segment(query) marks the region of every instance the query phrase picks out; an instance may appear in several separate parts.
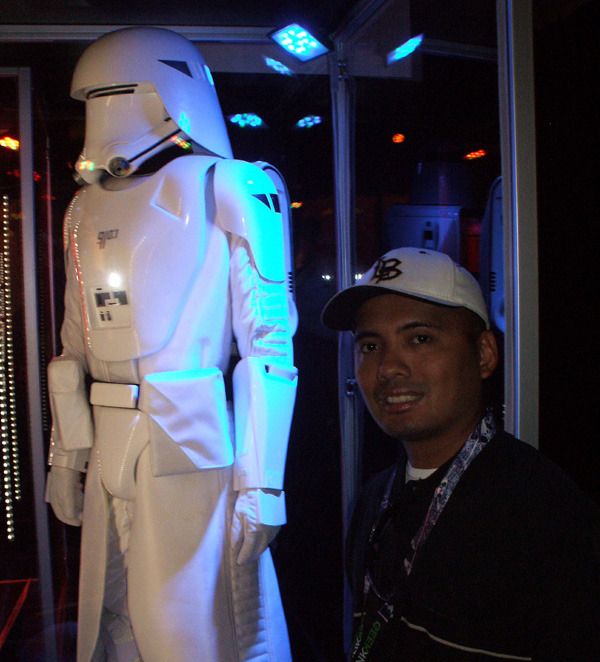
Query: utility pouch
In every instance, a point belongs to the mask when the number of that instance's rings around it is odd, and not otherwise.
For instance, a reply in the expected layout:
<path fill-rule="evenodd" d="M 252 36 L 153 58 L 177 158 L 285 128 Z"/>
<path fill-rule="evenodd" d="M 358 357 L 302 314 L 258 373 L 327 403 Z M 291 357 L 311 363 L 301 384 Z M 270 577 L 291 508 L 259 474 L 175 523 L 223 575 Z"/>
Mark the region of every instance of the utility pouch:
<path fill-rule="evenodd" d="M 52 360 L 48 367 L 48 384 L 49 396 L 54 432 L 54 441 L 57 447 L 65 451 L 71 451 L 92 448 L 94 433 L 90 405 L 88 400 L 83 369 L 79 362 L 73 359 L 59 357 Z"/>
<path fill-rule="evenodd" d="M 195 472 L 201 470 L 228 466 L 233 463 L 234 455 L 223 377 L 219 368 L 153 373 L 144 378 L 140 386 L 139 409 L 148 415 L 148 422 L 153 476 L 159 476 Z"/>

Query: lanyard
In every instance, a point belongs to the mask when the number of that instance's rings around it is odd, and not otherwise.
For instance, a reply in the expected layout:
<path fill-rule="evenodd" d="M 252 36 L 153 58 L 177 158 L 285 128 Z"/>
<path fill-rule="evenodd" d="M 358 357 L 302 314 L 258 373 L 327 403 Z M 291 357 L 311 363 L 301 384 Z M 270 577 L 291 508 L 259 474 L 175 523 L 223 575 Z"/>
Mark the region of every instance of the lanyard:
<path fill-rule="evenodd" d="M 452 462 L 435 490 L 423 522 L 410 543 L 410 552 L 403 562 L 403 568 L 407 577 L 411 574 L 417 554 L 431 533 L 463 474 L 485 446 L 495 435 L 496 427 L 492 411 L 488 410 Z M 362 621 L 355 640 L 354 653 L 364 652 L 366 660 L 367 654 L 383 625 L 393 618 L 394 612 L 393 604 L 380 597 L 383 603 L 376 616 L 365 641 L 363 641 L 363 631 L 364 621 Z M 391 505 L 393 488 L 398 470 L 396 466 L 389 479 L 380 503 L 378 513 L 368 538 L 368 547 L 372 546 L 376 532 L 386 511 Z M 364 580 L 364 604 L 366 605 L 371 589 L 376 590 L 367 571 Z"/>
<path fill-rule="evenodd" d="M 420 528 L 411 541 L 410 550 L 411 548 L 410 558 L 404 558 L 403 566 L 407 576 L 411 574 L 417 553 L 429 536 L 449 500 L 461 477 L 472 462 L 495 434 L 496 430 L 495 422 L 491 411 L 487 411 L 485 416 L 472 433 L 448 469 L 445 475 L 435 490 L 425 518 Z"/>

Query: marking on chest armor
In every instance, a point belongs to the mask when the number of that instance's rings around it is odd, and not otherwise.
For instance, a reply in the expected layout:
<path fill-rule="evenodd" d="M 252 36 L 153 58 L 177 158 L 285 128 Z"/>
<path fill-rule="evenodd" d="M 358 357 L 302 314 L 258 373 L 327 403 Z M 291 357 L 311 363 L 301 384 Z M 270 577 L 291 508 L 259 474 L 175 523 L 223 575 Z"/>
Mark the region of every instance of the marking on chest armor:
<path fill-rule="evenodd" d="M 106 241 L 112 239 L 117 239 L 119 232 L 119 228 L 115 229 L 105 230 L 98 232 L 97 239 L 97 244 L 100 249 L 104 249 L 106 245 Z"/>
<path fill-rule="evenodd" d="M 100 324 L 100 328 L 113 327 L 122 327 L 129 326 L 130 320 L 129 318 L 130 314 L 124 307 L 128 307 L 129 304 L 127 292 L 124 290 L 113 291 L 98 287 L 93 289 L 97 320 Z"/>

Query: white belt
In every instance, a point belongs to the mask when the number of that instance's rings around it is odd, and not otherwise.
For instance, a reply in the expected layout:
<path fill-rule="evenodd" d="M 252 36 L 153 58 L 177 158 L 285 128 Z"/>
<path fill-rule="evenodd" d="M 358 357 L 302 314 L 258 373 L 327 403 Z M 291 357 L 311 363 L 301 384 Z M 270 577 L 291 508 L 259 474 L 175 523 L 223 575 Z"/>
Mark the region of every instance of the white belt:
<path fill-rule="evenodd" d="M 98 382 L 93 382 L 91 387 L 90 396 L 90 403 L 93 405 L 122 408 L 135 409 L 137 406 L 139 391 L 139 386 L 127 384 Z"/>

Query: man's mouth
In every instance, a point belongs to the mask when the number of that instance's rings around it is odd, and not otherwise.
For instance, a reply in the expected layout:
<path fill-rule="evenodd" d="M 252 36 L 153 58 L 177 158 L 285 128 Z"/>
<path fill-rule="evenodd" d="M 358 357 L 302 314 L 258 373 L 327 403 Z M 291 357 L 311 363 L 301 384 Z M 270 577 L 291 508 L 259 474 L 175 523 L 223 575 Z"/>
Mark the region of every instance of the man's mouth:
<path fill-rule="evenodd" d="M 375 394 L 375 400 L 383 407 L 392 407 L 398 409 L 406 409 L 410 408 L 424 397 L 424 392 L 416 389 L 396 388 L 389 388 L 382 387 Z"/>
<path fill-rule="evenodd" d="M 389 395 L 384 398 L 385 404 L 406 404 L 414 402 L 418 400 L 421 396 L 414 394 L 404 394 L 402 395 Z"/>

